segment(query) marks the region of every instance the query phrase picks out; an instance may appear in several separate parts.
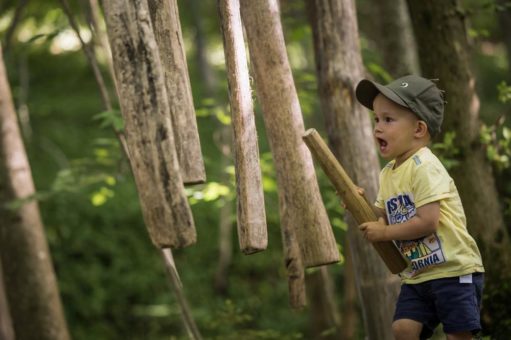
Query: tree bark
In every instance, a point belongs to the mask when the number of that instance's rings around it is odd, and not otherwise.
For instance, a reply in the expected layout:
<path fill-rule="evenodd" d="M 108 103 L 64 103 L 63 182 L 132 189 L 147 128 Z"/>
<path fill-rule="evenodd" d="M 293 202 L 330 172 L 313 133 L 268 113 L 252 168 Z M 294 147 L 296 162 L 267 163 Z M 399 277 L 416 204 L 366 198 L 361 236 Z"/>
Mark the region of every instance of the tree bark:
<path fill-rule="evenodd" d="M 319 339 L 332 340 L 341 339 L 341 316 L 337 307 L 337 300 L 335 293 L 334 283 L 326 265 L 319 268 L 312 273 L 306 275 L 307 291 L 308 299 L 310 302 L 310 311 L 313 335 L 313 339 Z"/>
<path fill-rule="evenodd" d="M 455 147 L 459 149 L 458 159 L 459 165 L 452 169 L 451 173 L 459 190 L 467 218 L 467 227 L 477 241 L 482 253 L 487 278 L 485 290 L 489 292 L 499 291 L 508 295 L 504 300 L 509 301 L 510 290 L 502 289 L 501 284 L 511 279 L 508 268 L 511 260 L 511 246 L 497 192 L 493 173 L 484 148 L 479 139 L 480 120 L 479 115 L 479 100 L 475 90 L 475 80 L 470 68 L 468 40 L 463 13 L 460 9 L 458 0 L 415 1 L 411 0 L 409 4 L 418 44 L 421 65 L 425 78 L 439 78 L 439 87 L 446 92 L 446 107 L 443 130 L 456 132 Z M 503 299 L 500 298 L 491 302 L 496 303 Z M 487 303 L 486 308 L 491 307 L 492 303 Z M 509 309 L 509 303 L 502 306 Z M 493 317 L 486 314 L 487 320 Z M 498 323 L 498 319 L 492 321 Z"/>
<path fill-rule="evenodd" d="M 475 90 L 475 80 L 469 66 L 469 49 L 463 14 L 459 10 L 459 5 L 457 0 L 443 1 L 410 1 L 410 7 L 420 49 L 421 63 L 426 78 L 439 78 L 439 87 L 445 91 L 447 103 L 443 127 L 443 131 L 455 131 L 457 137 L 455 142 L 460 151 L 458 158 L 460 164 L 451 171 L 459 190 L 465 208 L 468 228 L 480 243 L 487 266 L 496 263 L 492 255 L 499 254 L 499 258 L 508 260 L 510 255 L 509 238 L 507 234 L 491 168 L 489 162 L 486 158 L 484 146 L 479 142 L 479 131 L 481 123 L 479 117 L 479 100 Z"/>
<path fill-rule="evenodd" d="M 383 65 L 386 70 L 392 77 L 397 78 L 409 74 L 419 74 L 419 65 L 417 53 L 417 47 L 414 38 L 412 25 L 410 21 L 408 8 L 406 0 L 381 0 L 373 2 L 371 8 L 374 14 L 372 17 L 375 21 L 376 28 L 370 38 L 373 40 L 378 52 L 383 56 Z"/>
<path fill-rule="evenodd" d="M 104 7 L 108 32 L 112 53 L 121 109 L 125 123 L 125 133 L 132 167 L 146 226 L 154 244 L 162 248 L 181 248 L 192 244 L 197 240 L 192 214 L 184 191 L 170 118 L 170 111 L 163 73 L 157 46 L 152 27 L 146 0 L 112 0 L 104 2 Z"/>
<path fill-rule="evenodd" d="M 345 256 L 343 276 L 344 290 L 342 308 L 342 320 L 341 335 L 340 339 L 354 339 L 356 335 L 359 316 L 358 318 L 356 275 L 353 261 L 352 252 L 349 245 L 349 240 L 347 240 L 345 244 Z"/>
<path fill-rule="evenodd" d="M 206 178 L 193 102 L 192 92 L 184 48 L 178 9 L 177 0 L 148 0 L 149 7 L 155 35 L 164 72 L 164 79 L 174 134 L 175 145 L 177 152 L 182 178 L 185 184 L 205 183 Z"/>
<path fill-rule="evenodd" d="M 5 340 L 15 340 L 14 331 L 12 325 L 12 320 L 10 314 L 8 303 L 5 291 L 4 281 L 2 267 L 0 260 L 0 339 Z"/>
<path fill-rule="evenodd" d="M 508 0 L 497 0 L 497 5 L 499 6 L 497 9 L 497 14 L 499 22 L 500 29 L 504 44 L 506 48 L 507 57 L 508 65 L 508 70 L 506 79 L 511 82 L 511 34 L 508 33 L 511 31 L 511 2 Z"/>
<path fill-rule="evenodd" d="M 69 339 L 68 329 L 65 320 L 54 271 L 37 202 L 30 198 L 35 192 L 31 171 L 21 136 L 4 65 L 1 48 L 0 49 L 0 214 L 0 259 L 2 263 L 5 286 L 15 333 L 18 339 Z M 17 200 L 21 206 L 16 208 L 7 206 Z"/>
<path fill-rule="evenodd" d="M 218 6 L 220 15 L 223 37 L 232 121 L 236 179 L 237 203 L 237 223 L 239 243 L 243 253 L 250 254 L 266 249 L 268 241 L 264 197 L 259 159 L 259 152 L 247 61 L 240 13 L 239 0 L 218 0 Z"/>
<path fill-rule="evenodd" d="M 330 1 L 308 0 L 308 11 L 311 15 L 320 101 L 326 124 L 329 142 L 334 154 L 344 166 L 348 174 L 357 185 L 365 189 L 365 193 L 371 203 L 375 199 L 378 188 L 379 163 L 374 145 L 367 142 L 373 140 L 370 118 L 367 111 L 356 102 L 354 87 L 365 76 L 360 51 L 358 29 L 354 4 L 352 0 Z M 358 230 L 356 222 L 348 217 L 348 238 L 355 268 L 359 297 L 362 307 L 366 332 L 370 339 L 392 339 L 391 329 L 393 310 L 399 287 L 399 280 L 388 271 L 380 257 L 372 248 L 371 244 L 364 239 Z"/>
<path fill-rule="evenodd" d="M 203 23 L 205 19 L 204 10 L 201 10 L 201 0 L 188 0 L 187 2 L 190 8 L 190 13 L 195 31 L 194 40 L 196 49 L 195 54 L 196 64 L 198 68 L 201 79 L 201 85 L 204 91 L 205 96 L 209 97 L 213 96 L 218 88 L 218 79 L 207 58 L 207 49 L 206 36 Z"/>

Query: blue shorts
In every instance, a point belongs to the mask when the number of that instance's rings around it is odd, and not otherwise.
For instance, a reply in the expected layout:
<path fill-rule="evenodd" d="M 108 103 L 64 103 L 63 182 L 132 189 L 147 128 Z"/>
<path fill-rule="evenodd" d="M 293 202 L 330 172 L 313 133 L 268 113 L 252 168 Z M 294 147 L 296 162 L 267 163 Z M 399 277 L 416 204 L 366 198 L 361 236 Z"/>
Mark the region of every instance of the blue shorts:
<path fill-rule="evenodd" d="M 474 273 L 472 276 L 472 283 L 460 283 L 460 277 L 445 278 L 432 280 L 417 284 L 402 284 L 401 290 L 396 307 L 396 311 L 394 317 L 394 321 L 400 319 L 411 319 L 424 324 L 420 338 L 425 339 L 431 337 L 435 328 L 442 322 L 444 332 L 449 333 L 471 331 L 474 335 L 481 330 L 480 315 L 481 300 L 484 278 L 483 273 Z"/>

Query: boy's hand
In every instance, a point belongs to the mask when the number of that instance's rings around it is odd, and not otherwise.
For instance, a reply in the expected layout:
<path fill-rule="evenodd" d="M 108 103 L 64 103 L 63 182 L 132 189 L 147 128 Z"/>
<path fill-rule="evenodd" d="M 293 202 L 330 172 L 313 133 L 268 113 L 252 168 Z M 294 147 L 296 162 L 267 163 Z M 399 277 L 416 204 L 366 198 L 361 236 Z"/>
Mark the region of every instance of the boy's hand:
<path fill-rule="evenodd" d="M 359 187 L 357 187 L 357 192 L 362 196 L 364 196 L 365 192 L 363 188 Z M 340 197 L 341 199 L 341 205 L 344 209 L 345 211 L 346 209 L 346 205 L 345 203 L 340 196 L 340 195 L 336 190 L 336 195 Z"/>
<path fill-rule="evenodd" d="M 387 231 L 387 226 L 384 219 L 381 216 L 378 221 L 368 222 L 359 225 L 359 229 L 363 232 L 364 238 L 372 242 L 381 241 L 387 241 L 386 233 Z"/>

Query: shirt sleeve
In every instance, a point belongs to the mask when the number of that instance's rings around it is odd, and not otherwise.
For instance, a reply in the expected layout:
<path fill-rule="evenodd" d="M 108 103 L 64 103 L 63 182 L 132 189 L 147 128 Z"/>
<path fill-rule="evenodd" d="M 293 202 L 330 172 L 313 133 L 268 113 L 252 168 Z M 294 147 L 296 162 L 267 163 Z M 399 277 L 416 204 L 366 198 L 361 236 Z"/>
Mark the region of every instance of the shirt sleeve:
<path fill-rule="evenodd" d="M 414 197 L 416 208 L 418 208 L 429 203 L 441 200 L 452 196 L 451 184 L 453 180 L 441 164 L 435 164 L 435 162 L 426 162 L 417 167 L 415 174 L 412 181 L 412 190 Z"/>

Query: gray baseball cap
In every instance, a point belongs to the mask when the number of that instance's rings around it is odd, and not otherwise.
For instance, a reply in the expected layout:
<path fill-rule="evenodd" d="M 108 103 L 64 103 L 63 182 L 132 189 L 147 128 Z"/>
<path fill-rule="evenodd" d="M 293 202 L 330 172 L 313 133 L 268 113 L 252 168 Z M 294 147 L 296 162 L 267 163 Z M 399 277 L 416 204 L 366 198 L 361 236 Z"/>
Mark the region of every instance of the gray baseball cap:
<path fill-rule="evenodd" d="M 359 102 L 366 107 L 373 110 L 373 102 L 376 96 L 380 93 L 390 100 L 409 109 L 427 124 L 431 136 L 437 135 L 441 130 L 441 125 L 443 120 L 444 104 L 443 93 L 432 81 L 415 75 L 408 75 L 397 79 L 387 85 L 382 85 L 373 81 L 365 79 L 359 82 L 356 88 L 356 97 Z"/>

